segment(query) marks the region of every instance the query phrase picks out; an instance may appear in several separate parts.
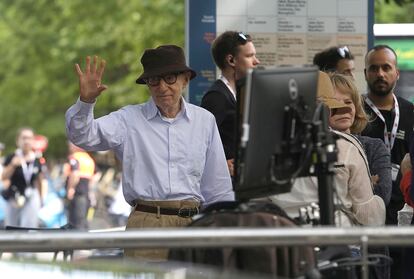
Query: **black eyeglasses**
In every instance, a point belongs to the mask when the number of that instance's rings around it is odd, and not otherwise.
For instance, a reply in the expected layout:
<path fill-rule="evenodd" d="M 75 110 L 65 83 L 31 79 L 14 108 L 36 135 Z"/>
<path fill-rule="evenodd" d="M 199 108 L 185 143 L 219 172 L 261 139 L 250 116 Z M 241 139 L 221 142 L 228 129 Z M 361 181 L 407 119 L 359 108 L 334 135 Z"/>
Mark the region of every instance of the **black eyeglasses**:
<path fill-rule="evenodd" d="M 161 79 L 163 79 L 165 83 L 166 83 L 170 85 L 174 84 L 177 80 L 177 76 L 183 72 L 178 72 L 180 73 L 171 73 L 160 76 L 155 76 L 144 79 L 147 85 L 152 86 L 158 86 L 160 83 Z"/>
<path fill-rule="evenodd" d="M 337 51 L 339 55 L 343 58 L 347 58 L 345 57 L 349 56 L 350 51 L 349 50 L 347 46 L 343 46 L 345 47 L 341 47 L 337 48 Z"/>

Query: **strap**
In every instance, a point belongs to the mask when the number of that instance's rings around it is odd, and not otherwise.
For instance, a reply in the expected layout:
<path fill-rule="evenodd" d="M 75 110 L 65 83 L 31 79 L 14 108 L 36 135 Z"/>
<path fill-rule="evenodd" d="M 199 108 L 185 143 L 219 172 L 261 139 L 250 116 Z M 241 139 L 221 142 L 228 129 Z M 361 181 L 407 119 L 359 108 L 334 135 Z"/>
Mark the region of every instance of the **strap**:
<path fill-rule="evenodd" d="M 400 114 L 399 105 L 396 97 L 393 93 L 395 115 L 393 126 L 392 126 L 390 135 L 389 133 L 388 135 L 388 130 L 385 119 L 379 110 L 367 96 L 367 95 L 364 96 L 365 102 L 381 120 L 384 124 L 384 142 L 386 146 L 390 153 L 393 147 L 396 137 L 398 127 L 399 123 Z"/>
<path fill-rule="evenodd" d="M 370 178 L 372 177 L 369 166 L 368 161 L 366 157 L 366 154 L 361 142 L 357 139 L 354 135 L 340 132 L 333 130 L 333 131 L 343 139 L 349 142 L 354 145 L 357 149 L 359 153 L 363 159 L 368 173 Z M 372 183 L 372 180 L 370 179 L 371 184 L 371 188 L 374 189 L 374 187 Z"/>

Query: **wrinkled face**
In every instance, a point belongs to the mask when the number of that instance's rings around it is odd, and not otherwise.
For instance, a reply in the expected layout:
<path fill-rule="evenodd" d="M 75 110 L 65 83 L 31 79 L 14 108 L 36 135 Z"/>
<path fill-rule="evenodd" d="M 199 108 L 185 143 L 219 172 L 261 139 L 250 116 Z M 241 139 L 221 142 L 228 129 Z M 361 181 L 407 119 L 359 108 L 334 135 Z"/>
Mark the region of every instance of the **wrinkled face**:
<path fill-rule="evenodd" d="M 355 78 L 354 74 L 355 70 L 354 60 L 348 59 L 343 59 L 339 60 L 336 66 L 336 72 L 345 75 L 350 76 L 354 79 Z"/>
<path fill-rule="evenodd" d="M 388 49 L 381 49 L 376 51 L 372 51 L 368 56 L 366 60 L 365 71 L 364 69 L 365 76 L 370 92 L 375 95 L 380 96 L 385 96 L 392 92 L 394 88 L 399 77 L 399 71 L 396 65 L 396 58 L 392 51 Z"/>
<path fill-rule="evenodd" d="M 352 125 L 355 119 L 355 106 L 352 100 L 350 93 L 346 92 L 342 89 L 336 88 L 334 97 L 339 101 L 349 106 L 347 107 L 339 108 L 335 109 L 331 109 L 331 113 L 329 119 L 329 123 L 330 127 L 336 130 L 349 133 Z"/>
<path fill-rule="evenodd" d="M 149 89 L 152 97 L 156 105 L 162 109 L 167 110 L 179 106 L 181 101 L 182 93 L 187 85 L 190 79 L 191 73 L 187 72 L 183 73 L 176 74 L 177 77 L 175 82 L 171 84 L 170 78 L 171 75 L 166 75 L 162 78 L 159 79 L 159 84 L 154 86 L 147 83 Z"/>
<path fill-rule="evenodd" d="M 21 131 L 17 138 L 17 147 L 21 149 L 26 152 L 31 151 L 33 146 L 34 136 L 33 131 L 26 129 L 25 129 Z"/>
<path fill-rule="evenodd" d="M 236 74 L 236 79 L 244 78 L 247 74 L 248 69 L 255 68 L 260 64 L 260 62 L 256 56 L 256 50 L 254 44 L 251 42 L 247 42 L 246 44 L 238 46 L 239 50 L 237 54 L 234 59 L 235 68 Z"/>

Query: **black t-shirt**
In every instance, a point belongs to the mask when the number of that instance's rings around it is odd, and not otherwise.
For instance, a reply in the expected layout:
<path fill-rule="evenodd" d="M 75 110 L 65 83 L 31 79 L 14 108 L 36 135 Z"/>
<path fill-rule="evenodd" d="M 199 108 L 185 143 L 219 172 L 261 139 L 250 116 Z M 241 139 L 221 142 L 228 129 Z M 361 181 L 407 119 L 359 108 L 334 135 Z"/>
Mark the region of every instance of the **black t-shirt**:
<path fill-rule="evenodd" d="M 396 97 L 399 105 L 400 115 L 396 137 L 391 152 L 391 162 L 399 166 L 405 154 L 409 152 L 410 144 L 410 139 L 412 136 L 414 124 L 414 107 L 412 103 L 400 97 Z M 387 224 L 397 224 L 397 211 L 403 207 L 404 201 L 399 185 L 401 175 L 398 175 L 397 179 L 393 181 L 392 194 L 390 204 L 387 210 Z M 366 103 L 365 106 L 365 110 L 369 116 L 370 121 L 365 129 L 362 133 L 362 135 L 380 139 L 384 141 L 384 123 Z M 395 109 L 389 111 L 381 110 L 380 111 L 384 118 L 387 126 L 388 133 L 390 134 L 395 118 Z"/>
<path fill-rule="evenodd" d="M 28 162 L 26 163 L 28 173 L 30 177 L 29 181 L 27 183 L 24 176 L 24 172 L 22 166 L 20 166 L 16 167 L 14 172 L 10 178 L 11 186 L 15 186 L 19 192 L 23 195 L 25 191 L 26 187 L 34 187 L 34 182 L 42 171 L 42 166 L 38 158 L 35 158 L 34 161 Z M 10 154 L 12 155 L 7 156 L 5 160 L 4 166 L 6 166 L 10 164 L 14 156 L 17 156 L 14 154 Z"/>

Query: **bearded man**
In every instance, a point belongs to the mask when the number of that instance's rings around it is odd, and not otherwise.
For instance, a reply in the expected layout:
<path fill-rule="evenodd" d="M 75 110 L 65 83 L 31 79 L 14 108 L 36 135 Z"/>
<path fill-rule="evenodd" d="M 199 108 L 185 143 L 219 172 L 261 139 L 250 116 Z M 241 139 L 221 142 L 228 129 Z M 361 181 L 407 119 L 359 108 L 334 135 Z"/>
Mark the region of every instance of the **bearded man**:
<path fill-rule="evenodd" d="M 365 96 L 365 109 L 371 120 L 362 134 L 363 135 L 382 139 L 389 150 L 391 154 L 392 172 L 392 194 L 390 202 L 386 209 L 386 224 L 391 225 L 398 225 L 398 212 L 404 205 L 404 200 L 401 192 L 399 186 L 401 176 L 399 171 L 401 162 L 405 154 L 409 152 L 409 145 L 414 123 L 414 107 L 412 103 L 395 95 L 395 87 L 400 75 L 397 62 L 397 56 L 394 50 L 390 47 L 386 45 L 377 45 L 368 51 L 365 57 L 365 67 L 364 71 L 365 77 L 368 87 L 368 92 Z M 391 267 L 391 278 L 401 278 L 401 252 L 396 248 L 390 247 L 390 255 L 394 261 Z"/>

